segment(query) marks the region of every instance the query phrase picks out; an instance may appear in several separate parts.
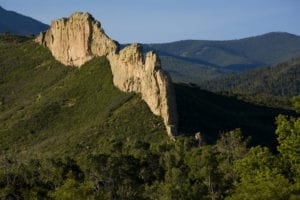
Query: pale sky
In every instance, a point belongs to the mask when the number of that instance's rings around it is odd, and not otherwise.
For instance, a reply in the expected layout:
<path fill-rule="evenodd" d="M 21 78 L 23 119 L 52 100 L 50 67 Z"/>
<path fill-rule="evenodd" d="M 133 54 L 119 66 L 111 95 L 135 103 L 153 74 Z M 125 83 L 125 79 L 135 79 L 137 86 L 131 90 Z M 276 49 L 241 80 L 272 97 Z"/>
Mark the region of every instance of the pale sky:
<path fill-rule="evenodd" d="M 300 35 L 300 0 L 0 0 L 0 5 L 5 9 L 15 11 L 34 18 L 48 24 L 54 19 L 63 17 L 67 17 L 72 13 L 78 11 L 91 13 L 97 20 L 101 22 L 103 28 L 110 37 L 122 43 L 130 43 L 134 42 L 147 43 L 157 43 L 188 39 L 224 40 L 233 39 L 237 39 L 276 31 L 287 32 Z"/>

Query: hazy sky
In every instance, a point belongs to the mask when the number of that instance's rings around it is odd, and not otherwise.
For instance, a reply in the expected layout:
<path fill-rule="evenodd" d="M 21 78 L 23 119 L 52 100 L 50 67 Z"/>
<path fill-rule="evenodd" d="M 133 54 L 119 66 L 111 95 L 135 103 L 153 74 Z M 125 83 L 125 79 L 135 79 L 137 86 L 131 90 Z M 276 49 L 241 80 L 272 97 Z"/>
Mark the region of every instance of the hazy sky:
<path fill-rule="evenodd" d="M 107 34 L 112 38 L 122 43 L 133 42 L 153 43 L 164 42 L 187 39 L 202 39 L 219 40 L 236 39 L 276 31 L 281 31 L 288 32 L 300 35 L 300 0 L 0 0 L 0 6 L 8 10 L 16 11 L 39 20 L 48 24 L 54 19 L 68 16 L 75 11 L 90 12 L 96 19 L 100 21 Z"/>

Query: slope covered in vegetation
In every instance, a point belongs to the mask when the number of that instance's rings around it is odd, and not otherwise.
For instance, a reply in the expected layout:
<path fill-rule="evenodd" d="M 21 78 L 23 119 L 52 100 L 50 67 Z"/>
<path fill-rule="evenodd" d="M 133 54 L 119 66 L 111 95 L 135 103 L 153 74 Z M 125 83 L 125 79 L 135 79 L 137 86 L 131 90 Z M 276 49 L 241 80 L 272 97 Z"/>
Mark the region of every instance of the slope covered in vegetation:
<path fill-rule="evenodd" d="M 96 58 L 85 64 L 80 69 L 64 66 L 54 60 L 48 50 L 36 44 L 30 38 L 1 35 L 0 41 L 0 199 L 200 199 L 240 199 L 252 197 L 256 199 L 286 199 L 299 194 L 299 155 L 289 153 L 298 148 L 299 135 L 298 118 L 277 117 L 278 155 L 273 155 L 267 148 L 259 147 L 248 148 L 256 144 L 276 146 L 274 118 L 277 114 L 289 112 L 255 106 L 200 90 L 197 86 L 177 85 L 176 89 L 180 118 L 180 131 L 183 135 L 172 141 L 168 139 L 162 119 L 153 115 L 138 95 L 121 92 L 113 86 L 109 64 L 104 57 Z M 196 140 L 194 138 L 194 131 L 201 131 Z M 252 136 L 251 144 L 247 144 L 247 136 Z M 254 192 L 259 190 L 259 196 L 253 196 Z M 244 137 L 240 131 L 239 126 L 245 132 Z"/>
<path fill-rule="evenodd" d="M 47 50 L 31 41 L 19 43 L 17 38 L 12 38 L 13 42 L 8 42 L 1 38 L 1 83 L 0 87 L 1 95 L 1 151 L 9 151 L 16 147 L 18 151 L 28 154 L 35 152 L 49 152 L 63 155 L 70 151 L 76 154 L 80 151 L 83 155 L 89 149 L 109 149 L 108 145 L 113 145 L 115 141 L 102 141 L 103 135 L 109 135 L 112 140 L 116 137 L 123 142 L 129 141 L 131 135 L 142 140 L 152 141 L 158 141 L 165 137 L 165 131 L 161 119 L 152 115 L 150 111 L 138 95 L 122 93 L 112 85 L 112 77 L 109 65 L 105 58 L 96 58 L 79 69 L 62 65 L 55 61 Z"/>
<path fill-rule="evenodd" d="M 227 92 L 242 95 L 247 98 L 253 101 L 259 101 L 259 100 L 272 103 L 276 106 L 276 98 L 281 102 L 283 100 L 300 94 L 300 57 L 297 57 L 276 65 L 274 66 L 260 68 L 241 73 L 228 75 L 217 78 L 203 83 L 200 86 L 208 90 L 218 92 Z"/>
<path fill-rule="evenodd" d="M 175 88 L 177 95 L 177 102 L 179 113 L 179 132 L 183 133 L 186 135 L 193 134 L 200 131 L 207 143 L 214 143 L 222 132 L 226 132 L 239 127 L 243 131 L 244 135 L 251 138 L 250 143 L 252 145 L 260 145 L 267 146 L 274 150 L 276 146 L 276 137 L 274 133 L 276 128 L 274 121 L 277 115 L 281 114 L 290 115 L 296 115 L 293 111 L 277 108 L 279 109 L 256 105 L 239 100 L 233 96 L 231 97 L 206 91 L 201 89 L 195 85 L 177 84 Z"/>

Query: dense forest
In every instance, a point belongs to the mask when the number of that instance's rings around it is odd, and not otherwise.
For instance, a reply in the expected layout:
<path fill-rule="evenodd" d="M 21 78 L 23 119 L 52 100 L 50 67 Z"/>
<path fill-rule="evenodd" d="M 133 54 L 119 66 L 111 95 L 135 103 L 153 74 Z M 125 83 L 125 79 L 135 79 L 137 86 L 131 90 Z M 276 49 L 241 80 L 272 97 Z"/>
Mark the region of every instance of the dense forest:
<path fill-rule="evenodd" d="M 288 104 L 286 100 L 292 97 L 300 94 L 300 57 L 297 57 L 276 65 L 268 67 L 263 67 L 251 70 L 245 72 L 227 75 L 208 81 L 204 82 L 201 87 L 211 91 L 218 92 L 229 92 L 229 93 L 241 95 L 253 101 L 257 101 L 260 100 L 266 102 L 272 103 L 276 105 L 276 99 L 278 103 L 279 102 L 277 106 L 284 105 L 284 101 Z"/>
<path fill-rule="evenodd" d="M 298 199 L 300 195 L 300 159 L 299 155 L 300 133 L 300 119 L 279 115 L 276 121 L 277 125 L 278 153 L 272 154 L 268 148 L 260 146 L 247 148 L 247 138 L 243 138 L 239 129 L 223 133 L 215 145 L 205 145 L 200 136 L 195 138 L 179 138 L 174 142 L 163 141 L 154 145 L 147 142 L 138 141 L 129 149 L 121 142 L 112 149 L 106 153 L 89 153 L 80 163 L 73 158 L 67 157 L 45 157 L 26 160 L 18 158 L 13 154 L 1 155 L 0 188 L 1 199 L 34 199 L 38 198 L 49 199 L 200 199 Z"/>
<path fill-rule="evenodd" d="M 274 66 L 268 67 L 263 67 L 245 72 L 241 73 L 233 74 L 221 77 L 214 80 L 208 81 L 202 85 L 206 88 L 213 91 L 228 91 L 237 93 L 252 94 L 262 93 L 277 96 L 294 96 L 300 93 L 300 57 L 292 59 L 288 61 Z"/>
<path fill-rule="evenodd" d="M 154 116 L 138 94 L 123 93 L 113 86 L 109 63 L 105 57 L 95 58 L 84 65 L 79 69 L 65 66 L 55 61 L 47 49 L 34 43 L 30 38 L 0 35 L 0 199 L 295 199 L 300 198 L 300 159 L 299 155 L 300 133 L 300 119 L 296 113 L 288 110 L 268 108 L 247 103 L 234 98 L 220 95 L 205 91 L 194 85 L 179 84 L 175 85 L 179 116 L 179 135 L 175 141 L 168 139 L 161 117 Z M 293 98 L 295 109 L 300 110 L 300 98 Z"/>

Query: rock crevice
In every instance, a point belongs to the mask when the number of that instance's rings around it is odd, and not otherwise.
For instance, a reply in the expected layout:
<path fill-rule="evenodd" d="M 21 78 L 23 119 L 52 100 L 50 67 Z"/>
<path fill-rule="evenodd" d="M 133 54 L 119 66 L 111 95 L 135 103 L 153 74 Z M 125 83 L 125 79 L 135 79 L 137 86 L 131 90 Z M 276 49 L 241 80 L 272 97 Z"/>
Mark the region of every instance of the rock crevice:
<path fill-rule="evenodd" d="M 96 56 L 107 56 L 110 63 L 113 76 L 113 82 L 116 87 L 125 92 L 132 92 L 141 93 L 142 98 L 146 102 L 150 109 L 154 114 L 162 117 L 164 121 L 168 134 L 172 137 L 177 134 L 177 110 L 174 89 L 170 76 L 162 70 L 160 60 L 157 54 L 153 52 L 148 52 L 144 57 L 141 45 L 137 44 L 130 45 L 119 51 L 119 47 L 118 43 L 109 38 L 101 27 L 100 23 L 95 20 L 89 13 L 75 13 L 67 19 L 60 19 L 52 22 L 49 30 L 40 34 L 36 39 L 37 42 L 49 48 L 55 58 L 59 61 L 66 65 L 70 65 L 79 67 L 86 62 Z"/>

